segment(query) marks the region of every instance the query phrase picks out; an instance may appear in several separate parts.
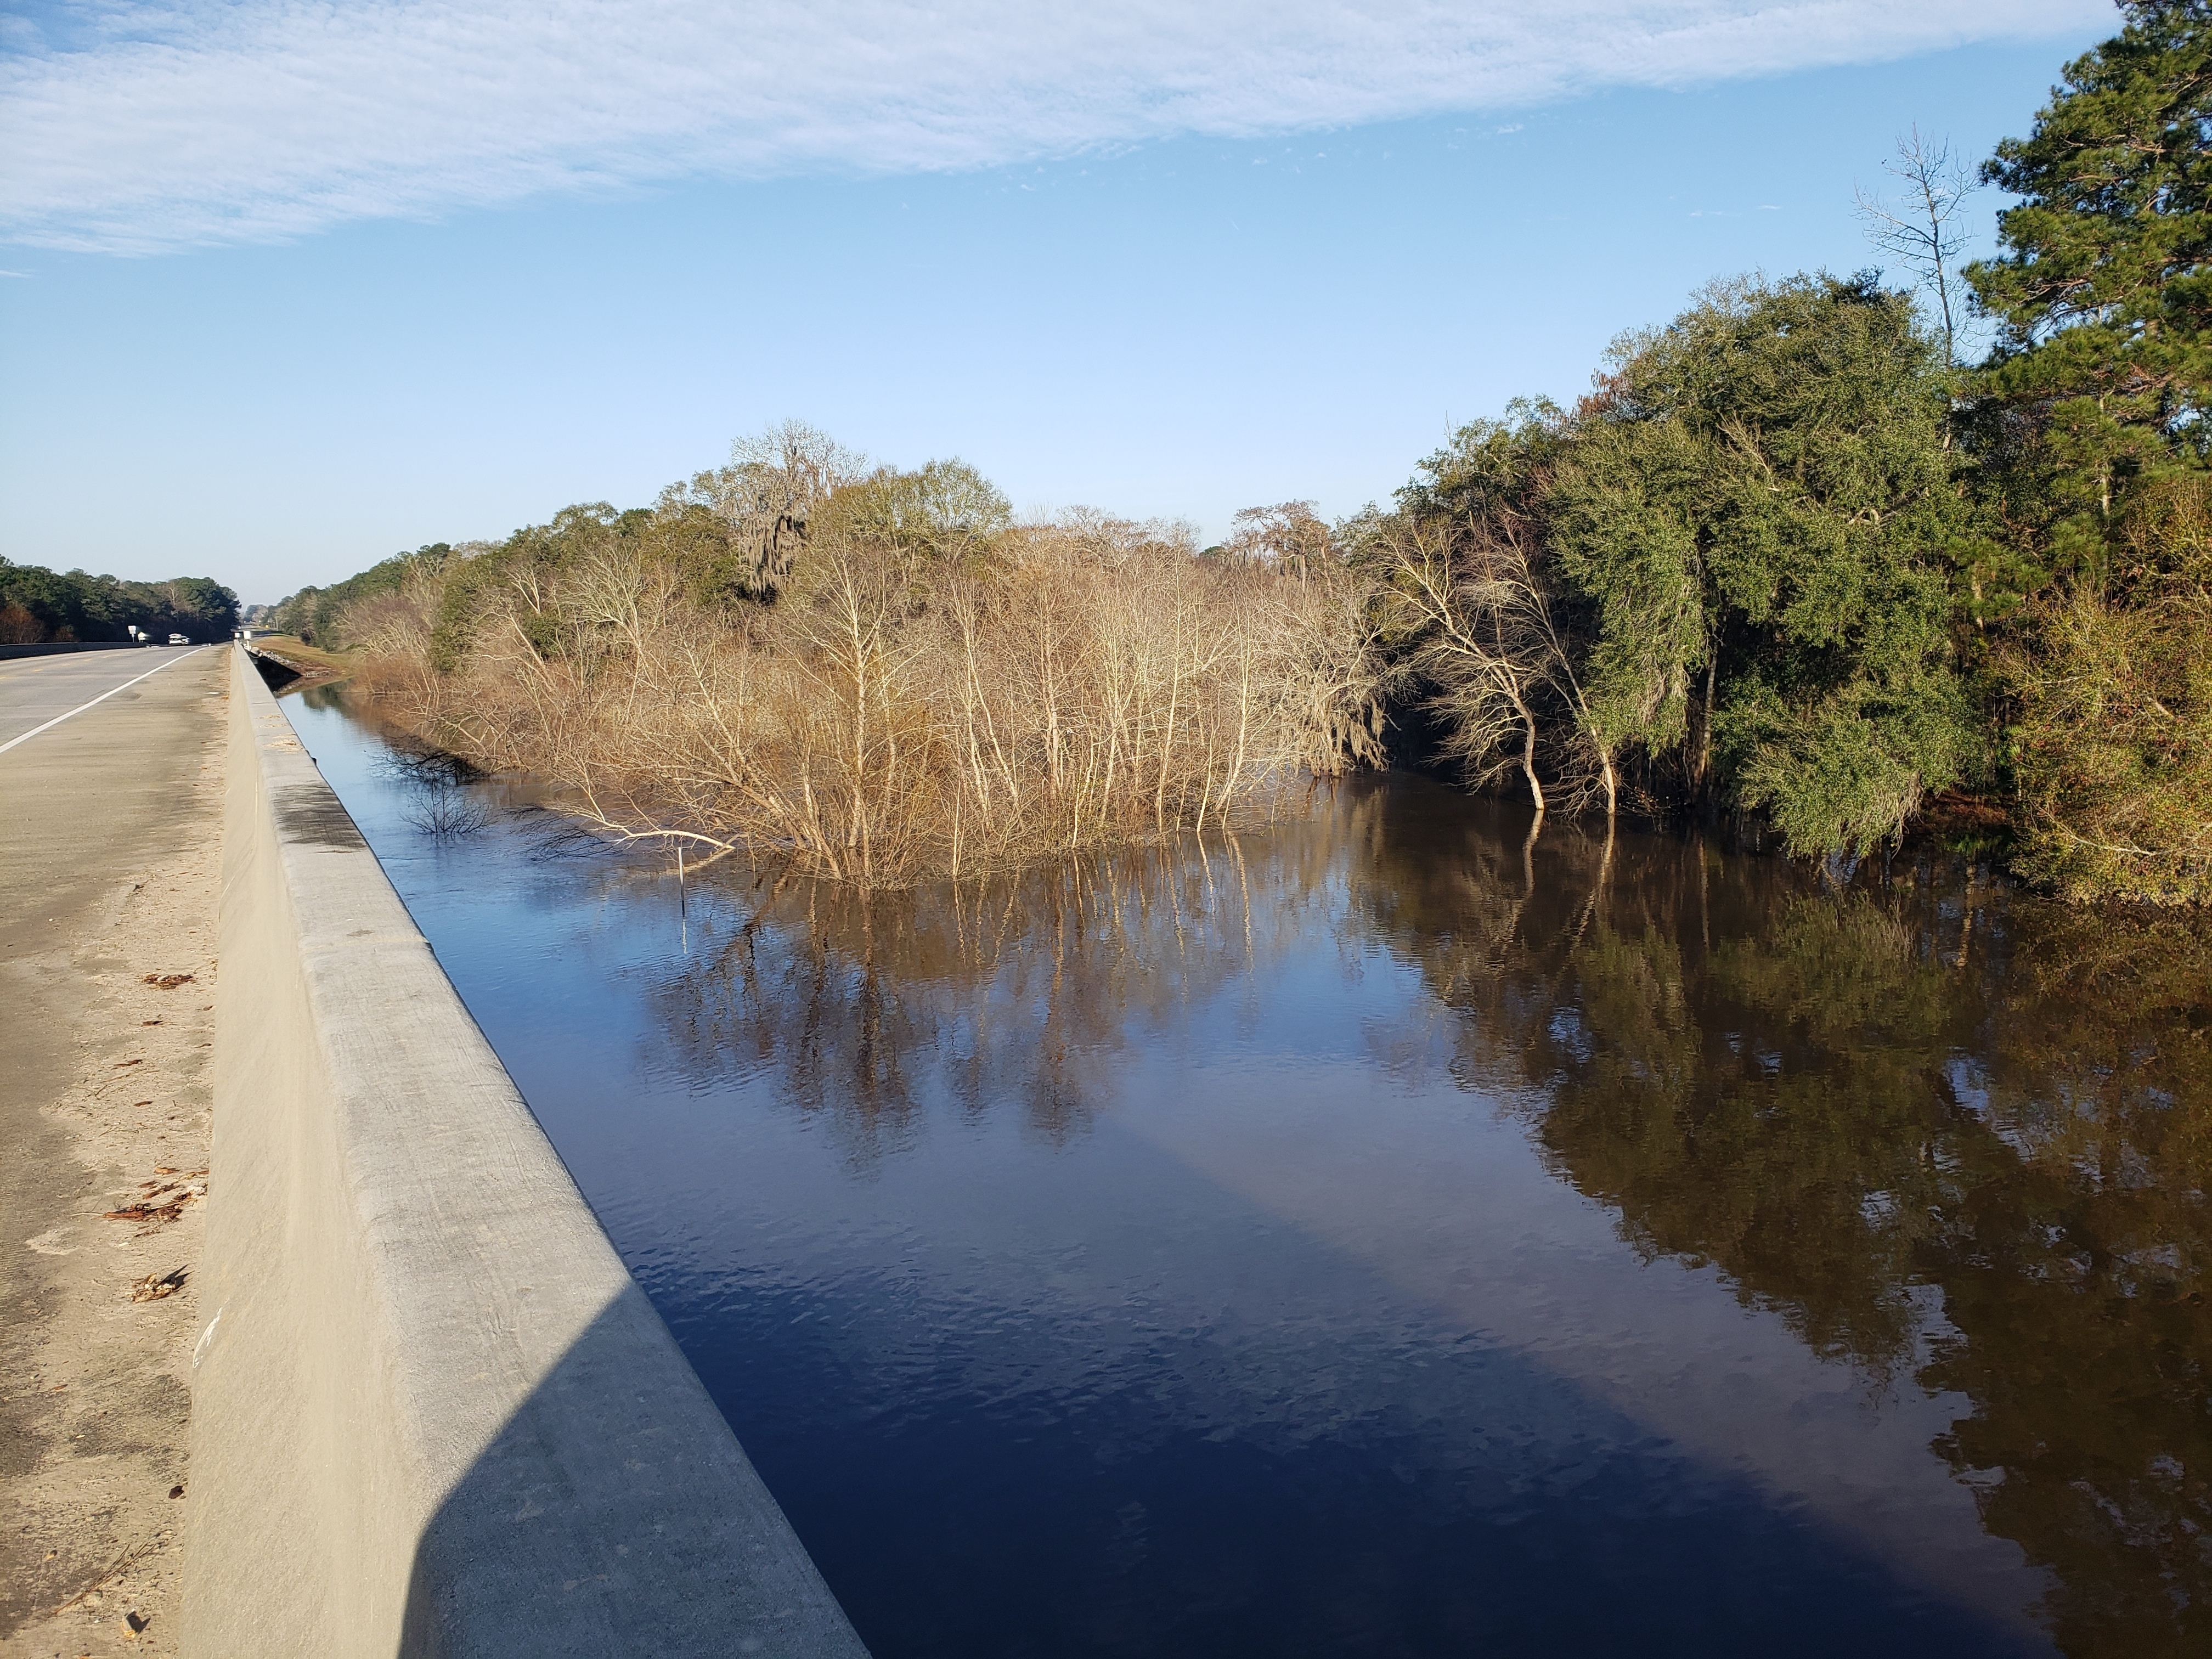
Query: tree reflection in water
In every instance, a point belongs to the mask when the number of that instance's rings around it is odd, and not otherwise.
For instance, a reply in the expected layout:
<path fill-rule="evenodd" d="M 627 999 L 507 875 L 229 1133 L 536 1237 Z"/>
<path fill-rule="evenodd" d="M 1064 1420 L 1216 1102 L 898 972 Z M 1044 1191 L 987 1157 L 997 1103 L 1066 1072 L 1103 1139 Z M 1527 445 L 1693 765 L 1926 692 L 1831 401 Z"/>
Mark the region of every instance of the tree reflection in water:
<path fill-rule="evenodd" d="M 1554 830 L 1524 859 L 1501 811 L 1419 811 L 1418 789 L 1398 788 L 1354 810 L 1358 910 L 1419 967 L 1434 997 L 1454 1011 L 1455 1066 L 1463 1082 L 1516 1099 L 1556 1172 L 1611 1208 L 1636 1249 L 1717 1267 L 1744 1301 L 1777 1312 L 1819 1353 L 1862 1367 L 1875 1384 L 1958 1391 L 1973 1405 L 1936 1448 L 1975 1491 L 1984 1523 L 2052 1574 L 2044 1611 L 2065 1651 L 2082 1656 L 2212 1651 L 2212 1320 L 2205 1269 L 2212 1255 L 2212 949 L 2191 921 L 2069 910 L 1967 882 L 1949 860 L 1906 860 L 1863 869 L 1835 890 L 1778 863 L 1655 836 L 1622 836 L 1612 845 Z"/>
<path fill-rule="evenodd" d="M 706 946 L 662 993 L 661 1023 L 696 1083 L 767 1068 L 797 1108 L 832 1120 L 854 1161 L 879 1159 L 915 1133 L 921 1101 L 943 1090 L 972 1114 L 1017 1102 L 1033 1132 L 1056 1141 L 1081 1133 L 1128 1048 L 1172 1043 L 1188 1010 L 1249 984 L 1252 969 L 1328 917 L 1347 962 L 1379 950 L 1415 967 L 1462 1085 L 1513 1103 L 1557 1176 L 1609 1208 L 1636 1251 L 1716 1268 L 1743 1303 L 1774 1312 L 1819 1355 L 1860 1369 L 1872 1390 L 1955 1391 L 1972 1407 L 1935 1448 L 1975 1492 L 1984 1522 L 2049 1572 L 2045 1615 L 2070 1655 L 2134 1656 L 2212 1651 L 2212 1310 L 2206 1305 L 2212 1131 L 2212 947 L 2189 921 L 2063 910 L 1970 879 L 1949 859 L 1900 857 L 1831 884 L 1800 868 L 1685 839 L 1625 832 L 1609 842 L 1555 825 L 1531 843 L 1525 815 L 1408 779 L 1336 789 L 1310 821 L 1240 842 L 1212 836 L 987 882 L 889 895 L 717 876 Z"/>
<path fill-rule="evenodd" d="M 702 1082 L 738 1071 L 774 1068 L 787 1100 L 832 1120 L 854 1159 L 867 1163 L 900 1145 L 915 1127 L 922 1097 L 938 1090 L 973 1114 L 1017 1101 L 1033 1131 L 1056 1142 L 1079 1133 L 1129 1043 L 1159 1040 L 1195 1002 L 1212 997 L 1297 933 L 1302 915 L 1321 897 L 1330 843 L 1311 825 L 1259 841 L 1209 832 L 1169 846 L 1091 856 L 981 882 L 872 894 L 829 882 L 721 881 L 726 920 L 696 967 L 663 989 L 659 1013 L 687 1074 Z M 933 1071 L 926 1091 L 915 1067 Z"/>

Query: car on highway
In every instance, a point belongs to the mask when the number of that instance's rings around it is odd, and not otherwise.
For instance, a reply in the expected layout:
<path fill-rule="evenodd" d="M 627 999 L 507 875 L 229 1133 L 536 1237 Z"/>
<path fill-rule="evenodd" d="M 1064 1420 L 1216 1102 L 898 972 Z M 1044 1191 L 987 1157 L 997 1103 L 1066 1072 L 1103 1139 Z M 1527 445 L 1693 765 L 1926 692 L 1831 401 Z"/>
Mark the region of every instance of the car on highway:
<path fill-rule="evenodd" d="M 167 642 L 170 647 L 187 646 L 191 642 L 186 636 L 179 633 L 172 633 L 168 636 Z"/>

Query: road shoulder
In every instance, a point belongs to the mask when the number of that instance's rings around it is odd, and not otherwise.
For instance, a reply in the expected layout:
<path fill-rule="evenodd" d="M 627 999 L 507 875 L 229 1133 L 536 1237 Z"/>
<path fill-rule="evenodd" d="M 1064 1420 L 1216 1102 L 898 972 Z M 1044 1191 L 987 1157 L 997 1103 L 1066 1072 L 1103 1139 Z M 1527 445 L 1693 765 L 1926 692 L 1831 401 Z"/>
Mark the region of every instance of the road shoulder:
<path fill-rule="evenodd" d="M 0 867 L 0 964 L 9 1030 L 0 1091 L 0 1249 L 8 1310 L 0 1350 L 0 1655 L 173 1654 L 184 1515 L 191 1496 L 185 1452 L 197 1301 L 193 1282 L 207 1178 L 227 652 L 210 649 L 0 757 L 7 854 Z"/>

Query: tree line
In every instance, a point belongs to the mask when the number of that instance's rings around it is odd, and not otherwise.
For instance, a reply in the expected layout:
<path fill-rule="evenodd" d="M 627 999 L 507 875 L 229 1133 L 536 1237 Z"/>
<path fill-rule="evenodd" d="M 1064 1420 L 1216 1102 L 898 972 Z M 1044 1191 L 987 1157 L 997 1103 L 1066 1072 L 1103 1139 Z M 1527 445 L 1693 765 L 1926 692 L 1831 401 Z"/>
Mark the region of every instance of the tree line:
<path fill-rule="evenodd" d="M 0 557 L 0 644 L 126 641 L 132 625 L 161 640 L 179 632 L 199 644 L 228 637 L 238 622 L 239 601 L 236 593 L 207 577 L 182 577 L 155 582 L 120 580 L 111 574 L 91 575 L 79 569 L 63 573 Z"/>
<path fill-rule="evenodd" d="M 999 778 L 1045 815 L 1022 844 L 1042 849 L 1088 811 L 1066 798 L 1118 773 L 1115 804 L 1088 820 L 1102 836 L 1202 819 L 1299 763 L 1327 770 L 1422 748 L 1547 812 L 1723 822 L 1804 856 L 1854 858 L 1936 815 L 1948 834 L 2000 841 L 2020 874 L 2068 896 L 2197 903 L 2212 894 L 2212 441 L 2208 441 L 2212 0 L 2122 0 L 2121 33 L 2071 63 L 2027 137 L 2002 143 L 1979 175 L 2010 196 L 1992 257 L 1959 267 L 1957 221 L 1967 182 L 1916 134 L 1903 147 L 1904 204 L 1862 203 L 1911 286 L 1872 273 L 1716 282 L 1668 325 L 1624 335 L 1573 407 L 1531 399 L 1459 430 L 1383 507 L 1327 525 L 1303 501 L 1248 511 L 1220 546 L 1191 548 L 1172 526 L 1016 526 L 997 491 L 961 463 L 875 470 L 803 427 L 773 432 L 641 510 L 580 506 L 496 544 L 427 547 L 279 611 L 319 644 L 374 643 L 416 710 L 480 757 L 543 768 L 557 750 L 588 793 L 613 789 L 625 824 L 825 846 L 813 746 L 848 754 L 844 789 L 891 752 L 991 823 L 1005 823 L 977 730 L 1000 732 Z M 761 664 L 780 662 L 791 696 L 860 731 L 769 741 L 716 767 L 641 724 L 650 666 L 671 720 L 690 720 L 716 650 L 758 705 Z M 992 707 L 985 659 L 1023 690 L 1074 636 L 1005 645 L 1040 616 L 1040 595 L 1086 611 L 1088 665 L 1066 689 L 1094 725 L 1079 766 L 1062 704 Z M 1232 729 L 1264 736 L 1251 770 L 1141 791 L 1127 763 L 1229 764 Z M 450 718 L 491 690 L 482 660 L 497 639 L 502 706 L 532 711 L 494 743 Z M 808 804 L 738 831 L 772 750 Z M 1957 360 L 1961 327 L 1978 317 L 1996 336 L 1980 362 Z M 677 691 L 665 647 L 682 634 L 695 684 Z"/>
<path fill-rule="evenodd" d="M 1717 283 L 1665 327 L 1625 336 L 1573 410 L 1534 402 L 1462 430 L 1398 495 L 1395 508 L 1339 528 L 1348 557 L 1372 564 L 1407 616 L 1401 651 L 1450 747 L 1478 778 L 1521 775 L 1532 800 L 1735 819 L 1805 855 L 1852 854 L 1896 840 L 1935 798 L 2003 806 L 2015 869 L 2069 896 L 2200 902 L 2212 893 L 2212 493 L 2205 403 L 2212 371 L 2206 262 L 2212 80 L 2204 0 L 2124 0 L 2122 33 L 2072 63 L 2027 138 L 2004 142 L 1979 172 L 2018 202 L 1998 216 L 1998 252 L 1959 270 L 1952 262 L 1961 181 L 1916 133 L 1903 145 L 1907 204 L 1867 204 L 1880 240 L 1926 285 L 1933 314 L 1875 274 Z M 1957 363 L 1958 323 L 1969 307 L 1996 330 L 1983 362 Z"/>
<path fill-rule="evenodd" d="M 271 605 L 262 620 L 267 626 L 314 644 L 333 643 L 348 637 L 340 620 L 353 605 L 398 591 L 411 571 L 440 568 L 453 551 L 451 545 L 439 542 L 396 556 L 328 587 L 307 586 Z"/>
<path fill-rule="evenodd" d="M 530 769 L 562 786 L 561 801 L 605 833 L 688 844 L 695 859 L 739 853 L 872 888 L 977 874 L 1067 851 L 1266 817 L 1308 775 L 1382 760 L 1374 626 L 1360 580 L 1340 561 L 1296 573 L 1251 560 L 1204 559 L 1187 528 L 1078 512 L 1020 524 L 997 489 L 957 459 L 909 471 L 875 465 L 802 423 L 790 422 L 737 445 L 730 465 L 670 487 L 651 509 L 585 503 L 494 544 L 428 549 L 356 580 L 368 589 L 324 623 L 321 595 L 305 606 L 324 643 L 363 649 L 362 684 L 420 736 L 482 768 Z"/>

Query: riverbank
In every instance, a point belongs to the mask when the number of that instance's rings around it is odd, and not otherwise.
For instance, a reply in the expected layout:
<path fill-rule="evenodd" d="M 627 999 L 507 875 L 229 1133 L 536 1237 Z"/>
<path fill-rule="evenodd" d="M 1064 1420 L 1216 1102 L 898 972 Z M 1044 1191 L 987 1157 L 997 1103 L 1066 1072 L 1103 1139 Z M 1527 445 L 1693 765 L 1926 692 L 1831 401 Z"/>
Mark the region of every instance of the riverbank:
<path fill-rule="evenodd" d="M 0 1210 L 8 1313 L 0 1354 L 0 1655 L 174 1653 L 183 1519 L 191 1498 L 185 1448 L 210 1104 L 210 1088 L 222 823 L 225 652 L 198 653 L 23 742 L 3 757 L 7 858 L 0 871 L 0 962 L 9 1012 L 9 1066 L 0 1071 Z M 0 708 L 33 696 L 32 677 L 59 672 L 54 658 L 0 665 Z"/>
<path fill-rule="evenodd" d="M 270 635 L 252 641 L 249 648 L 256 656 L 291 676 L 282 679 L 282 689 L 289 690 L 349 678 L 359 667 L 359 653 L 325 652 L 289 635 Z"/>

